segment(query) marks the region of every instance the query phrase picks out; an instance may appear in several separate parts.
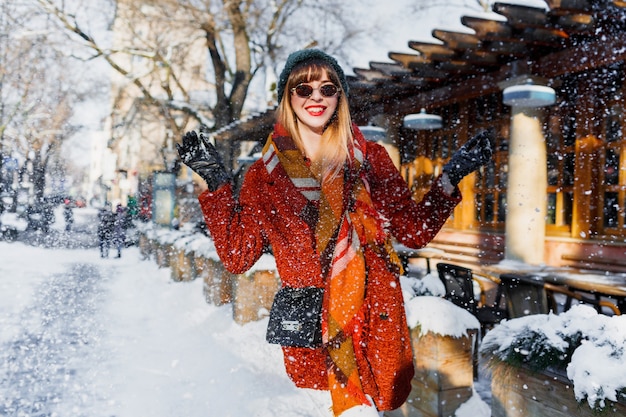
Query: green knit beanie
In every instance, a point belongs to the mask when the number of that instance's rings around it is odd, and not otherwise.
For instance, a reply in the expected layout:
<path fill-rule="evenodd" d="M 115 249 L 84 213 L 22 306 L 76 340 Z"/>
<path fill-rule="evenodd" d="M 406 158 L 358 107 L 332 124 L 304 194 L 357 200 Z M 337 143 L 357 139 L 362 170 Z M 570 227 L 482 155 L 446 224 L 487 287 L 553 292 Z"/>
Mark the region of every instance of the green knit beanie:
<path fill-rule="evenodd" d="M 339 78 L 342 89 L 347 97 L 349 90 L 347 81 L 342 69 L 336 60 L 332 57 L 318 49 L 304 49 L 291 53 L 288 57 L 285 66 L 282 71 L 279 78 L 277 88 L 278 102 L 280 103 L 282 99 L 287 81 L 290 74 L 295 67 L 300 64 L 315 60 L 322 61 L 326 63 L 335 70 Z"/>

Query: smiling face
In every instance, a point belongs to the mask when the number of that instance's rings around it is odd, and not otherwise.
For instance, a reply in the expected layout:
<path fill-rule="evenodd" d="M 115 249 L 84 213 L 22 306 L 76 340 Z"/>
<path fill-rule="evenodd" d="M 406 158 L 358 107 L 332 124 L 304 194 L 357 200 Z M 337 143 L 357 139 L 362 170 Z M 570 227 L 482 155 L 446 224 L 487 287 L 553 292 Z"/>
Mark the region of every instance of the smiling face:
<path fill-rule="evenodd" d="M 328 95 L 333 91 L 325 86 L 336 85 L 330 78 L 326 69 L 321 68 L 321 71 L 316 71 L 318 74 L 309 71 L 305 80 L 297 83 L 289 89 L 290 101 L 292 109 L 298 120 L 298 125 L 300 130 L 305 129 L 317 134 L 321 135 L 330 120 L 336 112 L 340 91 L 333 95 Z M 307 93 L 307 89 L 297 86 L 308 86 L 312 88 L 311 94 L 307 97 L 303 97 L 297 93 L 297 91 Z"/>
<path fill-rule="evenodd" d="M 349 154 L 348 148 L 352 138 L 352 124 L 347 95 L 343 88 L 345 82 L 329 64 L 322 60 L 311 60 L 295 65 L 287 77 L 277 112 L 277 123 L 282 126 L 306 159 L 312 163 L 311 167 L 319 168 L 315 175 L 336 175 L 340 173 Z"/>

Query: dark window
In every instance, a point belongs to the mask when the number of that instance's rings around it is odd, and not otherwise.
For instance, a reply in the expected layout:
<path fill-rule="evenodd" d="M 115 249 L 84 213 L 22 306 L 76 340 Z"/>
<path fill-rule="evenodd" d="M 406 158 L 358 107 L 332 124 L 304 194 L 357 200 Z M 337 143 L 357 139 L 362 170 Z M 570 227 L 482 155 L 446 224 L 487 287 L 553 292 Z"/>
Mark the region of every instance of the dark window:
<path fill-rule="evenodd" d="M 560 175 L 559 174 L 559 155 L 551 153 L 547 155 L 547 175 L 548 185 L 558 185 Z"/>
<path fill-rule="evenodd" d="M 574 184 L 575 157 L 575 153 L 565 153 L 563 160 L 563 181 L 562 186 L 573 186 Z"/>
<path fill-rule="evenodd" d="M 552 225 L 556 224 L 557 210 L 557 193 L 548 193 L 547 198 L 547 204 L 546 223 Z"/>
<path fill-rule="evenodd" d="M 604 169 L 605 173 L 605 181 L 606 185 L 615 185 L 619 184 L 619 175 L 620 157 L 618 151 L 611 148 L 606 149 L 605 156 L 605 165 Z"/>
<path fill-rule="evenodd" d="M 506 219 L 506 194 L 504 193 L 500 193 L 498 197 L 498 222 L 504 223 Z"/>
<path fill-rule="evenodd" d="M 494 198 L 493 194 L 490 193 L 485 195 L 484 204 L 484 220 L 488 222 L 492 222 L 494 219 Z"/>
<path fill-rule="evenodd" d="M 614 192 L 606 192 L 604 195 L 604 206 L 603 210 L 604 218 L 604 227 L 609 228 L 613 228 L 617 227 L 618 223 L 619 204 L 618 201 L 618 193 Z"/>
<path fill-rule="evenodd" d="M 621 106 L 615 106 L 612 107 L 606 120 L 605 133 L 607 142 L 613 142 L 621 140 L 622 136 L 621 121 L 620 119 L 623 112 L 622 111 Z"/>

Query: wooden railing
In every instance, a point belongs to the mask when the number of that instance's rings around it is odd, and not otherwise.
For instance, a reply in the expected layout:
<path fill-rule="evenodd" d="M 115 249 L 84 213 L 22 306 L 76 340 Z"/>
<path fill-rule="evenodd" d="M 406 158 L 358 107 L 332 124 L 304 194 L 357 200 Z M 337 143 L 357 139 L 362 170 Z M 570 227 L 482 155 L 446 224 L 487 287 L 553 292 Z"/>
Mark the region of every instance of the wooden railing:
<path fill-rule="evenodd" d="M 582 269 L 597 270 L 602 270 L 614 272 L 623 272 L 626 268 L 626 258 L 620 258 L 581 254 L 567 253 L 561 254 L 561 259 L 564 260 L 566 265 Z"/>

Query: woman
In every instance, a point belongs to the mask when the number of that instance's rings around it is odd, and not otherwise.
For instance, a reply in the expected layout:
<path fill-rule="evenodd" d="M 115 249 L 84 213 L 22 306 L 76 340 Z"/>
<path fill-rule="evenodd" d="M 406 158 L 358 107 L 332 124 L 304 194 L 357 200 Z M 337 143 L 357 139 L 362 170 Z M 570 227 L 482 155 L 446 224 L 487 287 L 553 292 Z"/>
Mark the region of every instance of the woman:
<path fill-rule="evenodd" d="M 485 163 L 492 154 L 486 137 L 475 138 L 457 152 L 421 203 L 413 202 L 409 189 L 383 147 L 365 140 L 359 130 L 351 121 L 348 102 L 348 85 L 342 69 L 333 58 L 321 51 L 311 49 L 295 52 L 289 56 L 278 82 L 277 122 L 263 149 L 262 158 L 251 166 L 246 174 L 238 199 L 234 198 L 230 178 L 213 146 L 194 132 L 186 133 L 178 149 L 182 160 L 207 182 L 208 188 L 199 198 L 206 222 L 223 264 L 234 273 L 242 273 L 249 269 L 270 246 L 273 252 L 283 287 L 315 287 L 324 289 L 321 328 L 323 345 L 314 348 L 283 346 L 286 371 L 297 386 L 330 391 L 335 416 L 378 415 L 377 411 L 395 409 L 405 401 L 411 389 L 413 359 L 399 280 L 400 264 L 391 244 L 392 236 L 407 247 L 425 247 L 437 233 L 461 198 L 456 184 L 466 175 Z"/>

